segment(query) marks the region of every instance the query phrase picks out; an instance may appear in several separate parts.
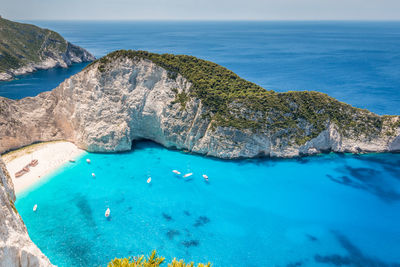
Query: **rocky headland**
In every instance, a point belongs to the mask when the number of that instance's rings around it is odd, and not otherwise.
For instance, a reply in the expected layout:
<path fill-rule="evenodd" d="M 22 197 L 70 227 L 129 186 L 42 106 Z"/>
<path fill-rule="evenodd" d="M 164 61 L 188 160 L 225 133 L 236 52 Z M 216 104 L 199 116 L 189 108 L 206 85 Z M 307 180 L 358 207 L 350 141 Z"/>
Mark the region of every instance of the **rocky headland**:
<path fill-rule="evenodd" d="M 94 56 L 84 49 L 68 42 L 62 36 L 55 32 L 47 29 L 43 29 L 33 25 L 14 22 L 0 17 L 0 81 L 12 80 L 15 76 L 33 72 L 40 69 L 47 69 L 57 67 L 61 67 L 65 68 L 74 63 L 88 62 L 95 60 Z"/>
<path fill-rule="evenodd" d="M 52 91 L 19 100 L 0 98 L 0 153 L 41 141 L 67 140 L 88 151 L 95 152 L 115 152 L 131 150 L 133 141 L 144 139 L 152 140 L 166 147 L 227 159 L 265 156 L 272 157 L 292 157 L 315 154 L 326 151 L 359 153 L 364 152 L 400 152 L 400 116 L 380 116 L 363 109 L 359 109 L 338 101 L 322 93 L 309 91 L 280 93 L 269 91 L 242 79 L 232 72 L 214 63 L 189 56 L 165 54 L 161 55 L 140 51 L 120 51 L 114 52 L 91 64 L 79 73 L 66 80 Z"/>

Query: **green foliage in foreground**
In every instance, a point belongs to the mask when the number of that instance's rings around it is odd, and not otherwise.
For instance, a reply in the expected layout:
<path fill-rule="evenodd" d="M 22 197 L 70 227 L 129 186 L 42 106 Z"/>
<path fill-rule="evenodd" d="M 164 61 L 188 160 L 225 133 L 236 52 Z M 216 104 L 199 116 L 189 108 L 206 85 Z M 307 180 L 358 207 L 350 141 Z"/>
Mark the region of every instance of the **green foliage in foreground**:
<path fill-rule="evenodd" d="M 165 259 L 164 257 L 159 257 L 156 252 L 155 249 L 150 256 L 146 258 L 145 257 L 144 255 L 136 257 L 125 258 L 121 259 L 117 259 L 117 258 L 111 261 L 107 266 L 110 267 L 156 267 L 160 266 L 164 263 Z M 194 263 L 186 263 L 182 260 L 178 261 L 176 259 L 172 259 L 174 260 L 166 266 L 171 267 L 195 267 Z M 200 263 L 196 266 L 199 267 L 211 267 L 211 263 L 205 264 Z"/>
<path fill-rule="evenodd" d="M 47 29 L 43 29 L 33 25 L 20 23 L 15 22 L 0 18 L 0 72 L 21 67 L 30 62 L 40 62 L 45 56 L 55 52 L 65 52 L 67 48 L 67 43 L 64 38 L 55 32 Z"/>
<path fill-rule="evenodd" d="M 98 70 L 102 72 L 107 71 L 110 62 L 121 57 L 136 60 L 146 59 L 151 61 L 168 71 L 168 77 L 175 80 L 179 73 L 193 84 L 189 92 L 176 93 L 175 103 L 181 103 L 182 109 L 184 109 L 188 101 L 193 97 L 200 99 L 207 108 L 208 113 L 204 117 L 214 122 L 213 128 L 220 126 L 233 127 L 239 129 L 249 129 L 255 132 L 264 132 L 291 140 L 300 145 L 315 137 L 326 128 L 329 122 L 334 122 L 345 135 L 357 137 L 362 135 L 373 137 L 381 134 L 385 123 L 391 120 L 391 116 L 379 116 L 368 111 L 356 108 L 341 102 L 325 94 L 312 91 L 278 93 L 271 90 L 267 90 L 255 84 L 245 80 L 226 68 L 212 62 L 185 55 L 157 54 L 144 51 L 118 50 L 107 55 L 99 60 Z M 392 130 L 397 126 L 392 125 Z"/>

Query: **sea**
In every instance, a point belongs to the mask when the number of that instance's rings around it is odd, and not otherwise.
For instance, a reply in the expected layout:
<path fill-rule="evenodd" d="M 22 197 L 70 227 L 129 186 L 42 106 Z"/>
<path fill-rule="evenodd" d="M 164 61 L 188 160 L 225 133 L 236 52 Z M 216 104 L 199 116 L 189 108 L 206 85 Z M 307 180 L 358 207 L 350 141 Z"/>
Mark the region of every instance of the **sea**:
<path fill-rule="evenodd" d="M 211 262 L 214 267 L 309 266 L 400 266 L 400 154 L 379 154 L 357 155 L 332 153 L 293 159 L 255 159 L 226 161 L 167 149 L 149 141 L 135 142 L 130 152 L 113 154 L 84 153 L 75 163 L 68 163 L 33 188 L 18 195 L 16 206 L 26 225 L 31 238 L 53 263 L 59 266 L 105 266 L 113 258 L 149 254 L 154 250 L 169 261 L 174 258 L 197 262 Z M 266 88 L 281 92 L 293 90 L 311 90 L 323 92 L 344 102 L 380 114 L 400 114 L 400 22 L 256 22 L 226 22 L 136 21 L 104 22 L 100 21 L 35 21 L 30 23 L 55 30 L 71 42 L 84 47 L 98 58 L 116 49 L 137 49 L 160 53 L 187 54 L 215 62 L 232 70 L 242 77 Z M 15 99 L 32 96 L 55 87 L 66 78 L 80 71 L 87 64 L 76 64 L 68 69 L 52 69 L 22 76 L 12 82 L 0 82 L 0 95 Z M 112 216 L 105 218 L 104 213 L 109 207 Z M 31 210 L 36 203 L 39 207 L 35 213 Z M 187 173 L 194 173 L 186 179 L 182 176 Z M 174 174 L 171 170 L 178 170 L 181 174 Z M 86 158 L 91 158 L 91 164 L 86 163 Z M 203 173 L 209 177 L 208 181 L 203 178 Z"/>

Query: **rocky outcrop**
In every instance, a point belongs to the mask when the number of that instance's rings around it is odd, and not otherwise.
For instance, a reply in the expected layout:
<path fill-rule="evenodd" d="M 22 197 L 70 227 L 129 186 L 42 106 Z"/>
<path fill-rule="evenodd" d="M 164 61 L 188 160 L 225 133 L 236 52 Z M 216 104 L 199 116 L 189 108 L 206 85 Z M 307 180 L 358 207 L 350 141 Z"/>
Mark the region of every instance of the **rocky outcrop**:
<path fill-rule="evenodd" d="M 34 72 L 38 70 L 50 69 L 52 68 L 59 67 L 66 68 L 70 66 L 74 63 L 88 62 L 92 61 L 96 58 L 86 50 L 78 46 L 72 44 L 66 41 L 67 49 L 65 52 L 56 52 L 52 53 L 47 56 L 43 57 L 41 61 L 37 62 L 31 62 L 27 63 L 21 67 L 14 69 L 9 69 L 6 71 L 0 72 L 0 81 L 9 81 L 14 79 L 16 75 L 21 75 Z"/>
<path fill-rule="evenodd" d="M 88 62 L 95 60 L 94 56 L 84 49 L 70 43 L 57 33 L 49 30 L 40 28 L 33 25 L 14 22 L 0 18 L 0 81 L 12 80 L 15 76 L 33 72 L 37 70 L 57 67 L 61 67 L 65 68 L 74 63 Z"/>
<path fill-rule="evenodd" d="M 267 124 L 256 130 L 216 124 L 208 108 L 200 98 L 190 94 L 194 84 L 179 73 L 172 76 L 170 71 L 148 59 L 140 58 L 118 57 L 107 63 L 97 61 L 79 73 L 66 80 L 51 92 L 46 92 L 34 97 L 26 98 L 16 101 L 0 97 L 0 153 L 36 142 L 62 139 L 67 140 L 86 150 L 96 152 L 113 152 L 130 150 L 133 140 L 148 139 L 170 148 L 175 148 L 221 158 L 238 158 L 263 156 L 280 157 L 291 157 L 314 154 L 324 151 L 347 152 L 387 152 L 400 150 L 399 116 L 381 117 L 366 111 L 355 111 L 354 118 L 348 129 L 344 130 L 335 121 L 328 118 L 325 128 L 316 136 L 302 143 L 295 140 L 286 130 L 272 131 L 271 126 Z M 353 132 L 367 115 L 373 117 L 379 124 L 370 135 L 368 131 L 357 134 Z M 299 137 L 306 136 L 312 126 L 311 122 L 300 120 L 297 130 L 303 134 Z M 183 102 L 179 100 L 179 95 L 187 95 Z M 242 109 L 243 114 L 250 111 Z M 251 111 L 253 115 L 258 111 Z"/>
<path fill-rule="evenodd" d="M 3 162 L 0 157 L 0 267 L 36 267 L 53 266 L 47 258 L 30 239 L 25 226 L 14 205 L 15 198 L 13 186 L 11 178 L 8 173 Z"/>

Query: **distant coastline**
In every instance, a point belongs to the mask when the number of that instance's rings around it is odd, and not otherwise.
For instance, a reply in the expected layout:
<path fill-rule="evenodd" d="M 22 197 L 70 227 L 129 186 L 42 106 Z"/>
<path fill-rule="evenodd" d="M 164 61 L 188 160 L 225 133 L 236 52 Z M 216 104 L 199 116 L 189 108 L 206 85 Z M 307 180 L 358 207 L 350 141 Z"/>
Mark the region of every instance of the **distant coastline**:
<path fill-rule="evenodd" d="M 5 19 L 0 17 L 0 38 L 2 42 L 0 44 L 0 81 L 8 81 L 12 80 L 17 76 L 34 72 L 38 70 L 60 67 L 66 68 L 70 66 L 74 63 L 79 63 L 92 61 L 96 58 L 86 50 L 67 41 L 63 37 L 57 33 L 47 29 L 43 29 L 33 25 L 15 22 Z"/>

